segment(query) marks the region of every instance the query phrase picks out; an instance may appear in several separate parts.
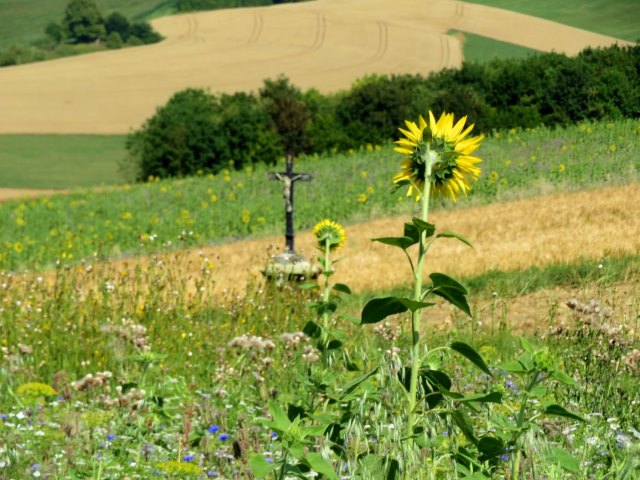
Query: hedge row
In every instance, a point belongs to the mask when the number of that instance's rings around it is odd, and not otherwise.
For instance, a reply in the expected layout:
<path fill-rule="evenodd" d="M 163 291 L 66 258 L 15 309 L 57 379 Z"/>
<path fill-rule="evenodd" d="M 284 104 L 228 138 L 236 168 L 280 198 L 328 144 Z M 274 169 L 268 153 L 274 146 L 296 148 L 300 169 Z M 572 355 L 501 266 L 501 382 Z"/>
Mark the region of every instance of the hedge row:
<path fill-rule="evenodd" d="M 259 94 L 216 95 L 200 90 L 188 90 L 177 94 L 136 132 L 129 136 L 130 163 L 140 181 L 150 177 L 184 176 L 200 172 L 216 172 L 232 163 L 237 167 L 256 162 L 274 162 L 286 152 L 294 154 L 346 150 L 368 144 L 380 145 L 396 138 L 398 126 L 430 109 L 437 114 L 442 111 L 454 112 L 457 116 L 468 115 L 478 131 L 542 125 L 564 125 L 584 120 L 640 118 L 640 45 L 629 47 L 589 48 L 572 58 L 559 54 L 540 54 L 517 60 L 495 60 L 489 63 L 465 62 L 460 69 L 446 69 L 428 76 L 412 75 L 370 76 L 357 81 L 350 90 L 331 95 L 324 95 L 313 89 L 302 92 L 283 78 L 267 80 Z"/>

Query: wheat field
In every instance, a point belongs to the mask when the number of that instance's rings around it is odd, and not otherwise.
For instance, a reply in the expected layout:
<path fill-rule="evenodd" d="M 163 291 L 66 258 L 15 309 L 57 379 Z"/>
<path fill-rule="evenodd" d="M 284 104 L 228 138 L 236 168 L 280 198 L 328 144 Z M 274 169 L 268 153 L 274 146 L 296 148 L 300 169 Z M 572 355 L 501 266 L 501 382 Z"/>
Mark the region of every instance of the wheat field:
<path fill-rule="evenodd" d="M 285 74 L 302 89 L 313 87 L 325 92 L 348 88 L 355 80 L 367 74 L 406 73 L 427 73 L 446 67 L 458 67 L 463 59 L 461 37 L 446 34 L 451 30 L 473 33 L 543 51 L 557 51 L 573 55 L 585 47 L 628 43 L 613 38 L 509 11 L 450 0 L 318 0 L 307 2 L 266 7 L 213 11 L 155 19 L 152 26 L 166 37 L 162 43 L 123 50 L 114 50 L 44 62 L 0 69 L 0 133 L 126 133 L 138 127 L 177 91 L 189 87 L 204 87 L 216 92 L 252 91 L 261 87 L 263 79 Z"/>

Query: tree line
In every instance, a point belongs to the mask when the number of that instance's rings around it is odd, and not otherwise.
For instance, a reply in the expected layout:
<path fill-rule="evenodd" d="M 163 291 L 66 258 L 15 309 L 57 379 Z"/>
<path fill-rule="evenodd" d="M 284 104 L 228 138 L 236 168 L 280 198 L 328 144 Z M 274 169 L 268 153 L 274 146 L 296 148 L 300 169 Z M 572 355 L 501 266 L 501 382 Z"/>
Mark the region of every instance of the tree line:
<path fill-rule="evenodd" d="M 395 139 L 403 122 L 429 110 L 453 112 L 457 116 L 468 115 L 478 131 L 488 133 L 496 129 L 534 127 L 540 125 L 564 125 L 585 120 L 640 118 L 640 44 L 629 47 L 587 48 L 575 57 L 554 53 L 532 55 L 523 59 L 495 60 L 488 63 L 464 62 L 460 69 L 447 69 L 428 75 L 374 75 L 357 80 L 349 90 L 327 95 L 312 89 L 302 92 L 285 77 L 266 80 L 258 93 L 215 94 L 201 89 L 188 89 L 177 93 L 136 131 L 127 138 L 128 158 L 125 162 L 139 180 L 155 177 L 185 176 L 201 172 L 215 172 L 232 164 L 238 168 L 256 162 L 273 163 L 287 152 L 294 154 L 343 151 L 368 144 L 381 145 Z"/>

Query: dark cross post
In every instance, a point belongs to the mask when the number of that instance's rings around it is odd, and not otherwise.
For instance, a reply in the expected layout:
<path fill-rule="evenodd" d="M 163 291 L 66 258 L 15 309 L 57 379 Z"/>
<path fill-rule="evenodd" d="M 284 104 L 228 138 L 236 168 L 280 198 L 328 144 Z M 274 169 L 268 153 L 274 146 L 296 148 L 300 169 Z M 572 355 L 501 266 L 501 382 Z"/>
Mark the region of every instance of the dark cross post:
<path fill-rule="evenodd" d="M 274 180 L 280 180 L 283 184 L 283 197 L 285 201 L 285 215 L 286 221 L 285 242 L 285 246 L 288 253 L 294 253 L 294 229 L 293 225 L 294 211 L 294 185 L 296 181 L 312 181 L 312 174 L 302 173 L 295 173 L 293 170 L 293 156 L 289 153 L 286 157 L 286 172 L 269 172 L 269 179 Z"/>

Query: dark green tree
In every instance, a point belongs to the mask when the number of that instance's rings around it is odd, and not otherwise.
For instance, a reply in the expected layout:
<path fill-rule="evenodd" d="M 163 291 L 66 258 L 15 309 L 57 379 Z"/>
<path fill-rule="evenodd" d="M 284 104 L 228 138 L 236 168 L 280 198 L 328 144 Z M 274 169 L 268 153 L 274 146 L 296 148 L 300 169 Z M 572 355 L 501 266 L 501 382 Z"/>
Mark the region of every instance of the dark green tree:
<path fill-rule="evenodd" d="M 63 25 L 67 33 L 68 37 L 79 43 L 83 43 L 94 42 L 105 37 L 106 31 L 104 20 L 94 0 L 71 0 L 66 8 L 63 21 Z"/>
<path fill-rule="evenodd" d="M 152 26 L 147 22 L 137 22 L 132 24 L 131 24 L 128 35 L 135 37 L 141 40 L 144 44 L 148 44 L 157 42 L 162 40 L 162 36 L 153 30 Z"/>
<path fill-rule="evenodd" d="M 129 153 L 128 164 L 122 167 L 128 171 L 132 165 L 137 180 L 147 180 L 150 176 L 165 177 L 192 175 L 200 171 L 214 173 L 232 164 L 238 169 L 244 165 L 259 162 L 274 163 L 283 152 L 278 143 L 279 139 L 269 115 L 255 96 L 244 93 L 216 96 L 201 89 L 188 89 L 177 93 L 136 131 L 128 136 L 126 146 Z"/>
<path fill-rule="evenodd" d="M 105 24 L 107 34 L 118 33 L 121 39 L 121 40 L 126 42 L 130 34 L 130 30 L 131 26 L 129 20 L 125 16 L 118 12 L 112 12 L 107 18 Z"/>
<path fill-rule="evenodd" d="M 398 127 L 404 124 L 404 119 L 416 119 L 419 113 L 425 114 L 429 107 L 429 89 L 423 77 L 405 74 L 406 75 L 380 76 L 366 78 L 358 82 L 339 102 L 336 107 L 336 114 L 343 128 L 352 142 L 351 146 L 356 147 L 367 143 L 382 144 L 396 137 Z"/>
<path fill-rule="evenodd" d="M 260 97 L 279 134 L 282 147 L 287 155 L 295 157 L 301 153 L 309 151 L 311 145 L 308 130 L 308 126 L 311 116 L 308 108 L 303 99 L 301 91 L 290 83 L 288 77 L 280 76 L 276 80 L 266 79 L 263 86 L 260 90 Z"/>

